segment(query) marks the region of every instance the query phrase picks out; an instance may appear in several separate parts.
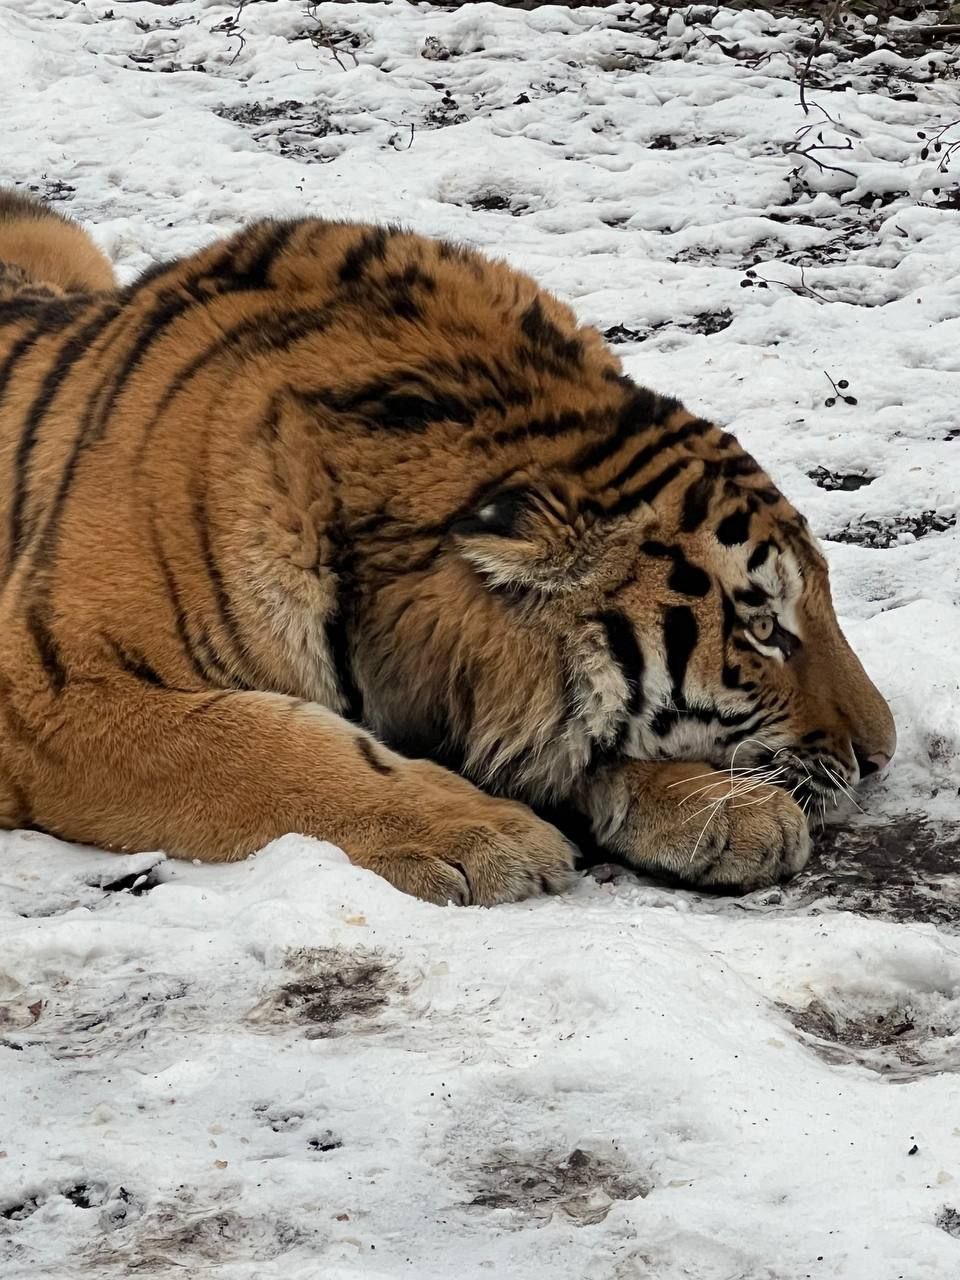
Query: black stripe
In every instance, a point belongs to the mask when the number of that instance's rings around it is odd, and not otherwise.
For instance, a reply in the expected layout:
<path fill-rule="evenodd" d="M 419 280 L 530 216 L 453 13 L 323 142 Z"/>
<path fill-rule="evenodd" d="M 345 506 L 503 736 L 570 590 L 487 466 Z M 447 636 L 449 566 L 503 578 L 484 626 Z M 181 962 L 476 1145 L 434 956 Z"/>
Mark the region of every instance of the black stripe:
<path fill-rule="evenodd" d="M 198 658 L 207 673 L 207 680 L 215 679 L 216 683 L 228 685 L 237 690 L 249 689 L 245 682 L 234 675 L 216 649 L 206 628 L 201 624 L 197 629 L 193 642 Z"/>
<path fill-rule="evenodd" d="M 337 685 L 344 705 L 340 713 L 347 720 L 358 723 L 362 717 L 363 699 L 355 680 L 349 638 L 350 619 L 348 615 L 350 611 L 349 594 L 344 591 L 339 598 L 337 608 L 328 618 L 325 625 L 325 636 L 327 648 L 336 673 Z"/>
<path fill-rule="evenodd" d="M 766 720 L 763 712 L 755 707 L 741 712 L 722 712 L 715 706 L 690 706 L 681 692 L 674 691 L 675 706 L 662 707 L 652 719 L 650 727 L 660 737 L 667 736 L 681 721 L 681 716 L 684 721 L 730 728 L 745 726 L 744 731 L 729 736 L 731 741 L 747 737 L 754 732 L 761 722 L 774 724 L 774 720 Z M 749 686 L 741 685 L 742 690 Z"/>
<path fill-rule="evenodd" d="M 753 572 L 761 568 L 771 553 L 777 549 L 775 543 L 771 541 L 764 541 L 759 544 L 750 555 L 747 565 L 748 572 Z"/>
<path fill-rule="evenodd" d="M 607 488 L 618 488 L 643 470 L 663 452 L 687 440 L 701 436 L 710 429 L 710 424 L 701 419 L 697 419 L 671 432 L 654 438 L 652 442 L 640 449 L 607 483 Z M 687 462 L 693 461 L 692 457 L 685 460 Z"/>
<path fill-rule="evenodd" d="M 203 494 L 195 490 L 192 510 L 192 514 L 198 537 L 202 563 L 210 583 L 221 628 L 226 633 L 238 661 L 243 664 L 247 655 L 245 642 L 237 622 L 221 570 L 212 543 L 207 511 Z"/>
<path fill-rule="evenodd" d="M 641 552 L 655 557 L 671 559 L 673 563 L 673 568 L 668 580 L 668 587 L 677 593 L 702 598 L 709 593 L 711 586 L 711 579 L 705 571 L 688 560 L 680 547 L 666 545 L 656 541 L 645 541 L 640 548 Z"/>
<path fill-rule="evenodd" d="M 233 358 L 264 355 L 276 350 L 286 350 L 295 342 L 327 327 L 334 313 L 334 308 L 326 307 L 301 309 L 283 314 L 259 313 L 247 318 L 228 330 L 192 359 L 169 380 L 153 411 L 145 432 L 147 438 L 172 402 L 199 373 L 220 356 L 225 354 Z"/>
<path fill-rule="evenodd" d="M 179 270 L 182 266 L 183 258 L 172 258 L 157 261 L 143 271 L 135 280 L 131 282 L 123 292 L 122 297 L 125 302 L 130 302 L 139 294 L 157 283 L 160 277 L 169 273 Z"/>
<path fill-rule="evenodd" d="M 774 727 L 787 719 L 786 714 L 771 715 L 758 710 L 750 723 L 746 723 L 740 728 L 723 736 L 724 745 L 728 747 L 754 736 L 760 728 L 767 729 Z"/>
<path fill-rule="evenodd" d="M 306 404 L 319 404 L 336 412 L 358 416 L 374 427 L 403 431 L 419 431 L 437 422 L 452 421 L 465 425 L 475 417 L 475 410 L 470 404 L 455 396 L 437 391 L 422 396 L 403 388 L 404 383 L 417 380 L 402 372 L 392 381 L 380 379 L 350 390 L 320 389 L 297 395 Z"/>
<path fill-rule="evenodd" d="M 761 607 L 769 603 L 771 598 L 768 593 L 758 588 L 750 588 L 748 589 L 734 588 L 734 596 L 737 601 L 749 607 Z"/>
<path fill-rule="evenodd" d="M 25 319 L 33 319 L 41 329 L 47 332 L 67 326 L 91 304 L 89 293 L 70 298 L 56 297 L 52 300 L 48 297 L 41 296 L 35 291 L 26 291 L 13 298 L 0 302 L 0 326 L 7 326 Z"/>
<path fill-rule="evenodd" d="M 221 286 L 229 292 L 254 291 L 271 288 L 271 272 L 278 259 L 289 244 L 294 235 L 304 224 L 303 219 L 281 220 L 268 219 L 241 233 L 242 243 L 233 242 L 236 248 L 244 247 L 252 240 L 253 255 L 247 263 L 234 266 L 231 270 L 228 261 L 226 274 L 221 276 Z M 258 242 L 253 239 L 262 230 L 264 238 Z"/>
<path fill-rule="evenodd" d="M 726 591 L 722 591 L 722 598 L 723 624 L 723 639 L 725 644 L 730 638 L 734 630 L 739 623 L 739 618 L 734 603 Z"/>
<path fill-rule="evenodd" d="M 122 669 L 140 681 L 158 688 L 166 688 L 165 681 L 147 661 L 143 654 L 128 649 L 112 638 L 104 636 L 107 642 Z"/>
<path fill-rule="evenodd" d="M 341 284 L 355 284 L 359 282 L 370 263 L 374 261 L 384 262 L 388 235 L 386 228 L 379 227 L 370 230 L 362 236 L 360 240 L 347 251 L 338 272 L 338 277 Z"/>
<path fill-rule="evenodd" d="M 208 695 L 202 695 L 199 701 L 197 701 L 184 713 L 188 716 L 203 715 L 219 706 L 225 700 L 235 695 L 236 690 L 222 690 Z"/>
<path fill-rule="evenodd" d="M 371 740 L 365 737 L 357 737 L 355 741 L 358 751 L 366 763 L 376 772 L 382 776 L 392 776 L 395 772 L 394 768 L 379 757 Z"/>
<path fill-rule="evenodd" d="M 244 267 L 230 269 L 236 258 L 236 242 L 228 243 L 216 259 L 185 279 L 171 281 L 167 289 L 157 289 L 152 300 L 152 305 L 142 320 L 133 343 L 123 359 L 110 371 L 91 400 L 78 437 L 78 451 L 86 448 L 103 434 L 113 409 L 131 377 L 150 348 L 158 342 L 175 322 L 191 309 L 204 309 L 217 295 L 261 290 L 268 286 L 270 269 L 300 224 L 295 222 L 265 224 L 269 230 L 261 243 L 257 244 L 253 259 Z M 228 332 L 217 345 L 229 344 L 231 336 Z M 135 286 L 128 299 L 140 290 Z M 164 408 L 169 397 L 164 396 Z"/>
<path fill-rule="evenodd" d="M 643 705 L 643 677 L 645 666 L 644 658 L 633 627 L 624 614 L 618 611 L 606 611 L 598 615 L 598 620 L 604 628 L 612 659 L 617 665 L 626 684 L 628 692 L 626 710 L 629 715 L 637 714 Z"/>
<path fill-rule="evenodd" d="M 605 505 L 591 499 L 581 504 L 581 509 L 602 518 L 614 518 L 628 514 L 642 505 L 652 503 L 656 496 L 684 471 L 694 460 L 689 457 L 676 460 L 636 490 L 623 494 L 613 502 Z"/>
<path fill-rule="evenodd" d="M 154 553 L 164 578 L 173 613 L 176 632 L 182 648 L 196 676 L 205 684 L 214 683 L 208 670 L 201 660 L 192 642 L 179 588 L 171 567 L 163 551 L 155 521 L 151 518 L 149 524 Z"/>
<path fill-rule="evenodd" d="M 716 538 L 722 545 L 729 546 L 743 544 L 749 540 L 750 533 L 751 511 L 740 510 L 730 514 L 721 521 L 716 530 Z"/>
<path fill-rule="evenodd" d="M 108 327 L 119 311 L 117 303 L 102 307 L 98 307 L 92 319 L 75 334 L 66 340 L 53 356 L 53 363 L 48 369 L 45 377 L 27 412 L 21 432 L 14 463 L 13 492 L 10 519 L 10 547 L 6 573 L 9 578 L 24 548 L 25 538 L 24 517 L 29 481 L 30 462 L 42 422 L 57 393 L 77 363 L 87 352 L 100 333 Z"/>
<path fill-rule="evenodd" d="M 761 470 L 758 464 L 749 454 L 741 453 L 734 457 L 723 461 L 720 465 L 721 474 L 726 478 L 740 477 L 755 474 Z"/>
<path fill-rule="evenodd" d="M 692 610 L 687 606 L 672 606 L 666 610 L 664 622 L 664 639 L 668 672 L 670 676 L 673 695 L 677 707 L 685 706 L 683 687 L 690 659 L 696 647 L 699 633 L 697 623 Z"/>
<path fill-rule="evenodd" d="M 424 377 L 431 380 L 431 386 L 440 378 L 449 378 L 456 386 L 462 386 L 473 380 L 489 385 L 498 401 L 510 407 L 527 407 L 533 403 L 533 394 L 529 386 L 517 377 L 516 373 L 495 356 L 485 357 L 470 353 L 455 359 L 435 358 L 426 362 L 422 367 Z"/>
<path fill-rule="evenodd" d="M 466 667 L 462 662 L 458 667 L 450 683 L 450 720 L 455 723 L 457 733 L 461 741 L 469 740 L 475 717 L 475 702 L 474 687 Z"/>
<path fill-rule="evenodd" d="M 591 470 L 612 458 L 628 441 L 661 425 L 679 406 L 679 401 L 660 397 L 646 388 L 637 387 L 631 389 L 631 396 L 618 414 L 614 428 L 606 438 L 584 448 L 574 459 L 572 465 L 579 470 Z M 660 447 L 666 447 L 666 442 L 677 436 L 677 431 L 662 439 Z M 683 428 L 679 439 L 686 435 L 686 428 Z"/>
<path fill-rule="evenodd" d="M 35 646 L 42 665 L 53 691 L 58 694 L 65 688 L 67 677 L 66 670 L 62 661 L 58 644 L 50 628 L 49 620 L 39 607 L 33 605 L 27 610 L 26 621 L 29 632 Z"/>
<path fill-rule="evenodd" d="M 501 429 L 482 439 L 479 443 L 491 443 L 499 446 L 533 438 L 555 439 L 561 435 L 579 431 L 584 433 L 598 425 L 599 415 L 569 411 L 530 420 L 515 427 Z"/>
<path fill-rule="evenodd" d="M 689 486 L 684 495 L 680 528 L 683 533 L 692 533 L 699 529 L 707 518 L 714 492 L 716 476 L 716 467 L 709 463 L 705 463 L 703 474 Z"/>
<path fill-rule="evenodd" d="M 666 737 L 680 722 L 680 712 L 674 707 L 664 707 L 656 712 L 650 724 L 651 731 L 659 737 Z"/>
<path fill-rule="evenodd" d="M 521 331 L 537 351 L 546 353 L 551 359 L 563 365 L 571 365 L 575 368 L 580 368 L 583 362 L 584 350 L 582 341 L 576 337 L 565 337 L 556 325 L 545 315 L 540 298 L 536 298 L 522 315 L 520 322 Z"/>
<path fill-rule="evenodd" d="M 39 326 L 34 326 L 21 336 L 10 348 L 0 368 L 0 400 L 5 394 L 9 383 L 16 366 L 24 355 L 30 351 L 43 331 Z"/>
<path fill-rule="evenodd" d="M 278 442 L 280 434 L 280 424 L 282 416 L 281 406 L 284 396 L 284 392 L 274 392 L 269 399 L 265 411 L 256 428 L 256 436 L 272 447 Z"/>
<path fill-rule="evenodd" d="M 675 561 L 674 568 L 668 580 L 668 587 L 679 594 L 700 598 L 708 595 L 711 588 L 711 580 L 708 574 L 702 569 L 688 560 L 680 553 Z"/>

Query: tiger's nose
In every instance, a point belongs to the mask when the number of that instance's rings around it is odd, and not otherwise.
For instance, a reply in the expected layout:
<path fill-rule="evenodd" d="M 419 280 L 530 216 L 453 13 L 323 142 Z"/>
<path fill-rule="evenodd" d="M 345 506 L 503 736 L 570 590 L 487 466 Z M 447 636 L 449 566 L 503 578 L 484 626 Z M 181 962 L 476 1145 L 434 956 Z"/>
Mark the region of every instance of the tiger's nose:
<path fill-rule="evenodd" d="M 879 752 L 868 755 L 859 747 L 855 745 L 854 752 L 859 768 L 861 780 L 883 769 L 889 764 L 891 757 L 883 752 Z"/>

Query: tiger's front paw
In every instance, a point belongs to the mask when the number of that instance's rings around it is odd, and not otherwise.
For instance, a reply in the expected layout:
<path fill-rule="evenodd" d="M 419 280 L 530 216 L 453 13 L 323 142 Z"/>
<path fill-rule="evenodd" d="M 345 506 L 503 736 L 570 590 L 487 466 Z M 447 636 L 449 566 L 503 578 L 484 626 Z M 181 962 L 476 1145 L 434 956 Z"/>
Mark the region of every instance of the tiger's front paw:
<path fill-rule="evenodd" d="M 700 887 L 739 893 L 764 887 L 797 873 L 805 864 L 810 854 L 810 836 L 804 812 L 785 791 L 761 781 L 720 772 L 700 763 L 635 764 L 613 771 L 592 795 L 594 822 L 606 843 L 635 867 L 668 875 Z"/>
<path fill-rule="evenodd" d="M 402 891 L 435 904 L 492 906 L 542 894 L 563 892 L 573 882 L 576 848 L 558 831 L 520 804 L 475 793 L 470 804 L 462 806 L 465 812 L 447 815 L 431 825 L 415 840 L 363 859 L 363 864 L 381 875 Z"/>
<path fill-rule="evenodd" d="M 704 888 L 741 893 L 768 886 L 796 874 L 807 862 L 810 852 L 810 835 L 805 815 L 790 795 L 775 786 L 759 783 L 754 790 L 745 792 L 725 776 L 724 781 L 694 801 L 688 801 L 682 808 L 693 811 L 681 820 L 685 834 L 679 852 L 681 863 L 688 847 L 686 867 L 681 867 L 679 874 L 691 883 Z"/>

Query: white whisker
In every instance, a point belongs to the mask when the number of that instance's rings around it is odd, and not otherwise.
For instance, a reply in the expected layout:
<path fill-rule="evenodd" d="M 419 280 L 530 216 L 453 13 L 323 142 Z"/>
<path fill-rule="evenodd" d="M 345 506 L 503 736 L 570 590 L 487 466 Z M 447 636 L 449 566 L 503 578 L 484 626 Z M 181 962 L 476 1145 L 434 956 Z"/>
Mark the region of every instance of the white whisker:
<path fill-rule="evenodd" d="M 688 865 L 692 865 L 701 842 L 709 826 L 719 811 L 723 803 L 723 797 L 715 803 L 712 813 L 711 813 L 703 827 L 691 853 Z"/>
<path fill-rule="evenodd" d="M 726 776 L 731 770 L 723 769 L 713 769 L 708 772 L 689 778 L 684 778 L 668 785 L 665 789 L 669 790 L 693 781 L 697 781 L 705 778 Z M 749 767 L 743 767 L 735 772 L 745 774 L 755 774 L 758 770 L 760 766 L 751 766 Z"/>
<path fill-rule="evenodd" d="M 682 805 L 717 786 L 726 784 L 732 789 L 726 794 L 731 795 L 740 794 L 736 788 L 742 787 L 746 784 L 750 784 L 749 789 L 753 789 L 757 785 L 762 783 L 773 784 L 775 780 L 783 771 L 779 770 L 771 773 L 765 772 L 751 773 L 728 781 L 727 775 L 718 773 L 707 775 L 711 780 L 679 800 L 677 805 Z"/>

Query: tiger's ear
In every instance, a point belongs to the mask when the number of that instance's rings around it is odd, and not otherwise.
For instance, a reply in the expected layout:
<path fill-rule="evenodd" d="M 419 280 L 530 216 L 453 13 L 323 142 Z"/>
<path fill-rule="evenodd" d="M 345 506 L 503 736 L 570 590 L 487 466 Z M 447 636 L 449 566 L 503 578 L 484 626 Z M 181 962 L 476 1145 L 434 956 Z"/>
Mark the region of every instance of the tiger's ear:
<path fill-rule="evenodd" d="M 470 513 L 456 521 L 451 530 L 461 554 L 491 588 L 534 589 L 542 591 L 561 591 L 579 581 L 582 570 L 584 528 L 570 494 L 556 485 L 518 483 L 500 488 L 485 496 Z"/>

